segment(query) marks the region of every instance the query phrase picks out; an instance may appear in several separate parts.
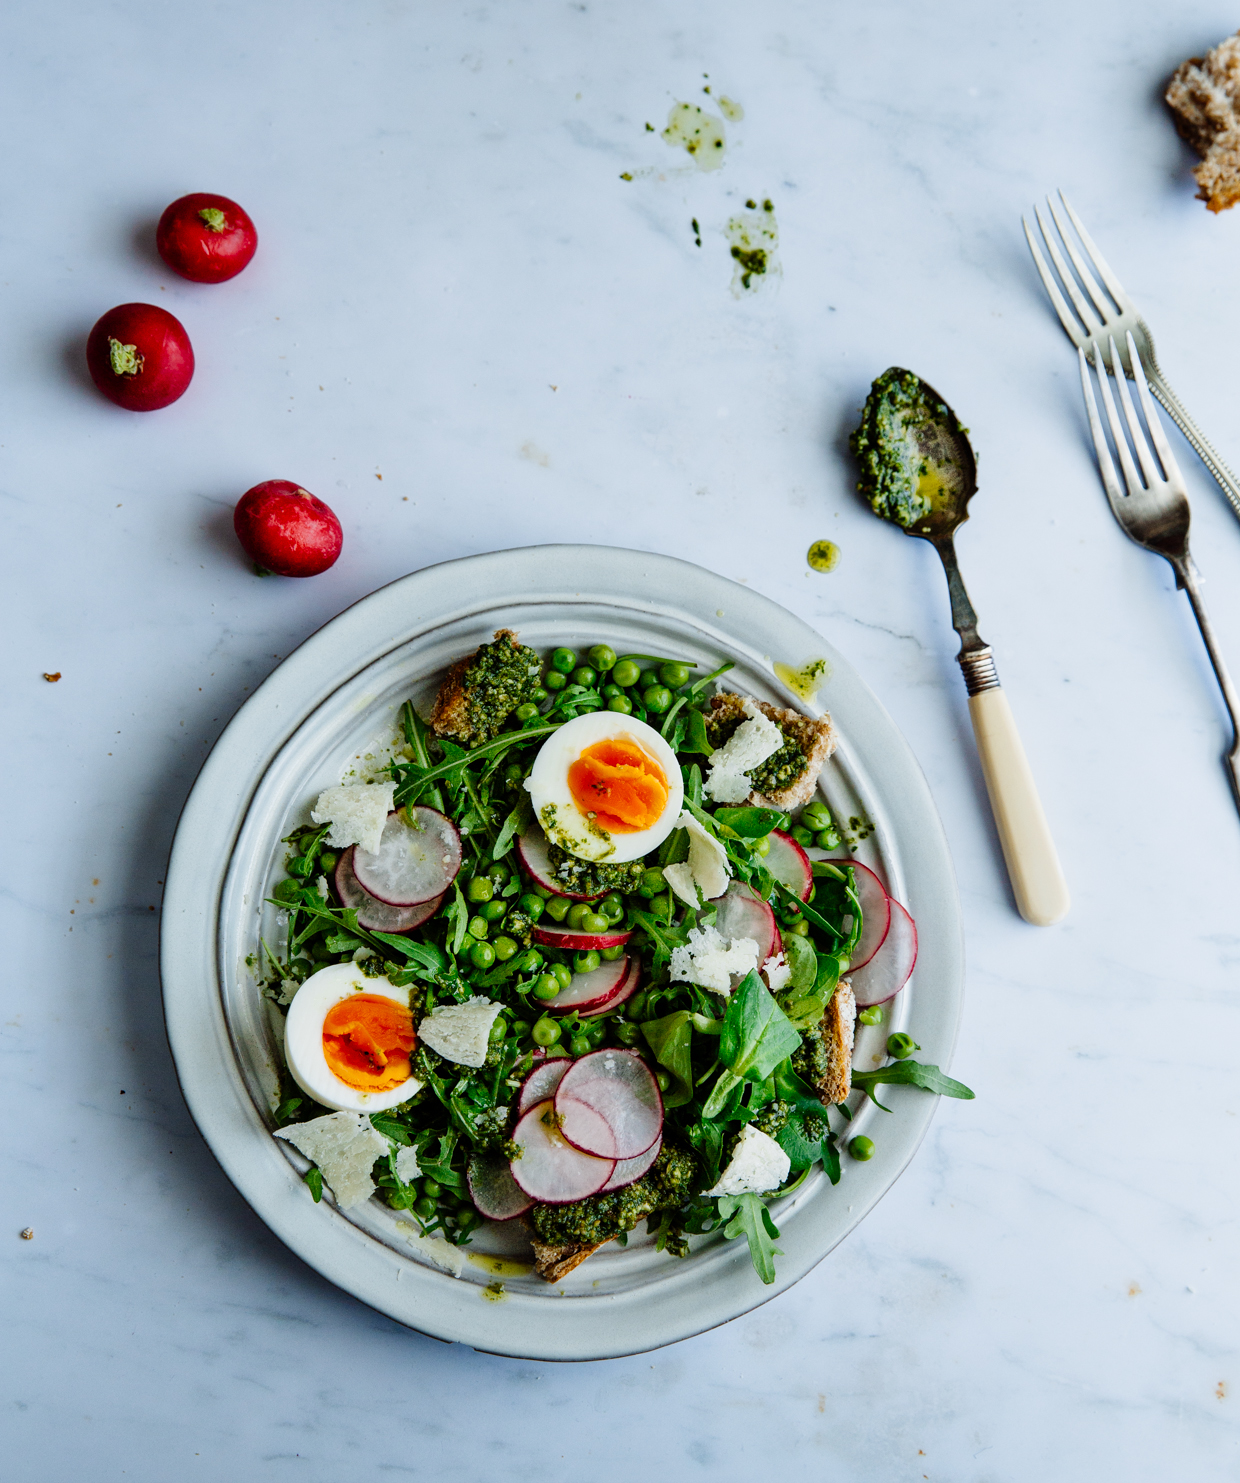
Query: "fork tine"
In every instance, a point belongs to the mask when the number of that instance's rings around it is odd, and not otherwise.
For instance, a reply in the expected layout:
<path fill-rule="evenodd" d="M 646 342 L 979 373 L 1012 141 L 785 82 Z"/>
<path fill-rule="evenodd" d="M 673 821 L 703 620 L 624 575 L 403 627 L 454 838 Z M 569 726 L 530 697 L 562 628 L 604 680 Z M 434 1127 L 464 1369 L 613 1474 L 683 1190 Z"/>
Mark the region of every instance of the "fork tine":
<path fill-rule="evenodd" d="M 1063 327 L 1074 344 L 1078 346 L 1088 337 L 1065 300 L 1054 277 L 1034 239 L 1026 219 L 1022 216 L 1022 224 L 1036 268 Z"/>
<path fill-rule="evenodd" d="M 1122 361 L 1115 340 L 1111 336 L 1110 344 L 1112 367 L 1117 380 L 1119 393 L 1135 451 L 1140 462 L 1147 486 L 1151 487 L 1162 481 L 1163 476 L 1155 464 L 1148 442 L 1136 413 L 1123 370 Z"/>
<path fill-rule="evenodd" d="M 1065 262 L 1056 243 L 1055 234 L 1048 229 L 1039 207 L 1035 206 L 1035 212 L 1044 241 L 1070 299 L 1091 338 L 1098 335 L 1102 326 L 1078 288 L 1075 278 Z"/>
<path fill-rule="evenodd" d="M 1122 522 L 1123 518 L 1119 505 L 1124 495 L 1100 420 L 1087 362 L 1083 351 L 1078 346 L 1078 356 L 1082 387 L 1089 423 L 1105 491 L 1114 513 Z M 1100 373 L 1105 381 L 1105 370 Z"/>
<path fill-rule="evenodd" d="M 1064 207 L 1095 268 L 1118 306 L 1123 310 L 1133 310 L 1134 306 L 1113 272 L 1096 246 L 1061 189 L 1059 195 Z"/>
<path fill-rule="evenodd" d="M 1052 198 L 1048 195 L 1047 203 L 1069 256 L 1103 321 L 1113 315 L 1115 311 L 1083 259 L 1074 246 L 1071 233 Z"/>
<path fill-rule="evenodd" d="M 1131 457 L 1110 387 L 1110 379 L 1106 372 L 1105 355 L 1099 345 L 1097 369 L 1099 373 L 1099 382 L 1107 417 L 1130 496 L 1139 497 L 1145 490 Z M 1124 380 L 1121 366 L 1112 340 L 1114 363 L 1120 383 Z"/>
<path fill-rule="evenodd" d="M 1183 483 L 1183 478 L 1154 407 L 1148 388 L 1143 368 L 1132 333 L 1127 334 L 1129 354 L 1143 411 L 1150 434 L 1168 480 Z"/>

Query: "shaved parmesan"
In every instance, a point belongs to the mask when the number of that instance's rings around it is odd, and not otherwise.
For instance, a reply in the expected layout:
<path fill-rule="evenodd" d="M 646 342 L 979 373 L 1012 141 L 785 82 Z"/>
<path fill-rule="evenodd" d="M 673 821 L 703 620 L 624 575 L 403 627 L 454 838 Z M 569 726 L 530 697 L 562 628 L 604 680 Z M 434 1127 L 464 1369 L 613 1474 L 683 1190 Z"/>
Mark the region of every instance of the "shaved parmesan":
<path fill-rule="evenodd" d="M 420 1175 L 421 1171 L 416 1152 L 412 1147 L 401 1147 L 395 1155 L 395 1170 L 397 1178 L 403 1182 L 408 1183 Z"/>
<path fill-rule="evenodd" d="M 714 925 L 690 928 L 687 945 L 675 947 L 671 957 L 670 976 L 673 981 L 694 983 L 726 996 L 741 978 L 756 968 L 759 948 L 756 941 L 749 938 L 725 940 Z"/>
<path fill-rule="evenodd" d="M 748 774 L 780 750 L 784 743 L 784 736 L 780 729 L 762 713 L 752 699 L 746 698 L 742 706 L 746 717 L 726 743 L 712 754 L 704 791 L 714 802 L 728 804 L 741 803 L 753 790 L 753 784 Z"/>
<path fill-rule="evenodd" d="M 689 857 L 687 862 L 666 866 L 663 871 L 665 879 L 678 897 L 696 911 L 703 901 L 712 900 L 726 891 L 731 872 L 725 848 L 690 812 L 681 812 L 675 827 L 685 829 L 688 835 Z"/>
<path fill-rule="evenodd" d="M 438 1006 L 419 1024 L 417 1032 L 420 1040 L 444 1058 L 455 1063 L 472 1067 L 483 1066 L 488 1049 L 490 1032 L 501 1006 L 488 999 L 475 996 L 463 1004 Z"/>
<path fill-rule="evenodd" d="M 322 791 L 312 810 L 310 819 L 317 824 L 331 824 L 327 842 L 338 849 L 355 844 L 368 853 L 378 852 L 385 822 L 392 808 L 396 784 L 392 782 L 335 786 Z"/>
<path fill-rule="evenodd" d="M 737 1195 L 747 1193 L 765 1193 L 780 1187 L 790 1172 L 790 1158 L 775 1140 L 749 1123 L 741 1131 L 731 1158 L 716 1185 L 706 1192 L 707 1196 Z"/>
<path fill-rule="evenodd" d="M 350 1208 L 368 1199 L 376 1190 L 370 1171 L 376 1159 L 388 1154 L 390 1146 L 387 1140 L 374 1129 L 368 1117 L 360 1113 L 341 1111 L 276 1131 L 275 1136 L 289 1142 L 318 1167 L 341 1209 Z"/>
<path fill-rule="evenodd" d="M 454 1277 L 459 1277 L 464 1269 L 465 1253 L 440 1236 L 423 1235 L 411 1221 L 397 1221 L 397 1227 L 419 1254 Z"/>
<path fill-rule="evenodd" d="M 782 952 L 768 958 L 762 966 L 762 971 L 767 981 L 767 985 L 771 992 L 775 992 L 787 986 L 791 978 L 791 969 Z"/>

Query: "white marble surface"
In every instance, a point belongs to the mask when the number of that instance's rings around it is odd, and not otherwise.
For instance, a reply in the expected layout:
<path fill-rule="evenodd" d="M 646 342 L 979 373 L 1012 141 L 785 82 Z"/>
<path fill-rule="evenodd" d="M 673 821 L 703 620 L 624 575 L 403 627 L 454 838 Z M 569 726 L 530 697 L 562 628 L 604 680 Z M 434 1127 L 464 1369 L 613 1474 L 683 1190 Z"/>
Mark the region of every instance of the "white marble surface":
<path fill-rule="evenodd" d="M 1219 764 L 1224 720 L 1194 628 L 1166 568 L 1124 540 L 1105 507 L 1085 442 L 1074 360 L 1027 262 L 1018 218 L 1040 191 L 1066 188 L 1155 329 L 1166 373 L 1234 467 L 1240 211 L 1216 220 L 1193 197 L 1188 158 L 1157 98 L 1168 72 L 1238 24 L 1220 0 L 914 4 L 424 3 L 12 3 L 5 12 L 2 469 L 9 844 L 5 864 L 3 1474 L 12 1480 L 417 1477 L 812 1477 L 841 1482 L 1234 1478 L 1238 1462 L 1236 1211 L 1240 829 Z M 876 1213 L 799 1288 L 726 1329 L 643 1358 L 567 1368 L 503 1361 L 421 1339 L 359 1305 L 301 1265 L 254 1219 L 216 1167 L 185 1113 L 163 1037 L 156 958 L 161 876 L 179 808 L 213 737 L 277 659 L 345 605 L 401 573 L 461 553 L 555 539 L 604 541 L 681 554 L 755 586 L 813 622 L 857 663 L 913 744 L 942 811 L 960 877 L 970 958 L 968 1007 L 954 1068 L 979 1097 L 942 1106 L 918 1158 Z M 956 405 L 980 449 L 982 489 L 959 552 L 1043 791 L 1075 898 L 1062 927 L 1033 930 L 1015 916 L 985 807 L 935 558 L 857 505 L 844 441 L 872 376 L 893 362 L 916 368 Z M 81 342 L 99 312 L 131 298 L 161 302 L 185 320 L 199 359 L 190 394 L 150 417 L 115 410 L 85 380 Z M 230 505 L 261 477 L 294 477 L 335 505 L 347 534 L 338 567 L 315 581 L 256 580 L 233 547 Z M 235 195 L 259 223 L 260 256 L 231 286 L 201 289 L 172 279 L 153 256 L 151 224 L 170 198 L 198 188 Z M 1240 668 L 1240 525 L 1179 439 L 1193 499 L 1196 549 L 1223 644 Z M 745 107 L 720 171 L 704 175 L 642 126 L 700 94 L 704 75 Z M 783 279 L 737 301 L 723 226 L 749 195 L 775 202 Z M 829 577 L 805 569 L 806 546 L 827 535 L 844 553 Z"/>

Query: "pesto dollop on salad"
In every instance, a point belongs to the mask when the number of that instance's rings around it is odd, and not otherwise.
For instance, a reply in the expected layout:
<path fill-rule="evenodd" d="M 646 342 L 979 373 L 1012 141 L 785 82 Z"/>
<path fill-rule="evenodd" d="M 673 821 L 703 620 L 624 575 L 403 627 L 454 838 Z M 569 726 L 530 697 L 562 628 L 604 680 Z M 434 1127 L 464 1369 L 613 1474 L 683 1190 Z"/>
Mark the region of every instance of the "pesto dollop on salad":
<path fill-rule="evenodd" d="M 837 1184 L 852 1092 L 894 1083 L 967 1098 L 969 1090 L 916 1059 L 909 1035 L 888 1037 L 889 1064 L 866 1072 L 851 1068 L 855 1020 L 876 1024 L 913 969 L 917 929 L 873 873 L 848 857 L 816 780 L 836 741 L 829 717 L 814 719 L 726 691 L 726 662 L 710 672 L 673 656 L 617 654 L 607 643 L 541 656 L 506 629 L 449 670 L 428 723 L 406 702 L 397 749 L 379 780 L 324 789 L 286 842 L 285 875 L 272 890 L 284 940 L 263 946 L 263 991 L 286 1021 L 275 1131 L 312 1161 L 304 1178 L 317 1201 L 326 1183 L 343 1209 L 377 1195 L 441 1250 L 467 1245 L 486 1220 L 523 1222 L 540 1276 L 556 1283 L 600 1246 L 645 1223 L 659 1250 L 685 1257 L 693 1236 L 744 1237 L 761 1281 L 773 1282 L 779 1234 L 769 1206 L 820 1168 Z M 856 1136 L 847 1147 L 856 1160 L 872 1156 L 872 1140 Z"/>

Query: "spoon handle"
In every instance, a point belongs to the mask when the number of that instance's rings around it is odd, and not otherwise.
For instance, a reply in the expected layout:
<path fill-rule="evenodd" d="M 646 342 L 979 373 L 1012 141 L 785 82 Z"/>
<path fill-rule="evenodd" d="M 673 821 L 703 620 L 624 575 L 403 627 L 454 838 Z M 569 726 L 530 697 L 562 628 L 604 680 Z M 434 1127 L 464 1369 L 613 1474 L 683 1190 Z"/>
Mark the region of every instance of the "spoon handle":
<path fill-rule="evenodd" d="M 1021 917 L 1034 925 L 1050 925 L 1062 919 L 1071 905 L 1068 889 L 1011 708 L 997 678 L 989 646 L 958 655 L 969 693 L 969 709 L 982 768 L 1010 880 Z"/>

